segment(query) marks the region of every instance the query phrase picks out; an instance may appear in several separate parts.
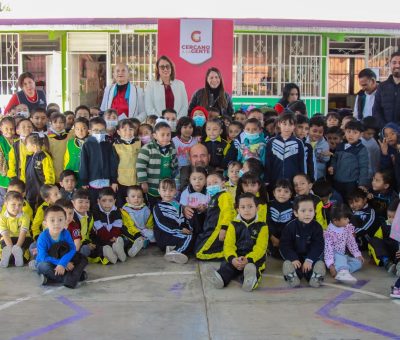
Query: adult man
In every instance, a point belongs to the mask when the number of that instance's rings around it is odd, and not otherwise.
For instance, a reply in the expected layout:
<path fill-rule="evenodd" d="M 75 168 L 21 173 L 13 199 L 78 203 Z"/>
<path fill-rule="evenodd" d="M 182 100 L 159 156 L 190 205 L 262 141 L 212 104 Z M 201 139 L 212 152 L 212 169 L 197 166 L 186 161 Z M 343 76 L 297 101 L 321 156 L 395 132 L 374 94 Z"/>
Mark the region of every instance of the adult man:
<path fill-rule="evenodd" d="M 381 127 L 390 122 L 394 122 L 400 125 L 400 51 L 399 51 L 392 54 L 390 60 L 391 74 L 388 79 L 379 85 L 375 97 L 375 101 L 372 112 Z"/>
<path fill-rule="evenodd" d="M 364 117 L 372 116 L 372 109 L 374 104 L 377 87 L 376 75 L 371 69 L 367 68 L 360 71 L 358 75 L 359 84 L 361 88 L 357 95 L 354 107 L 354 117 L 361 121 Z"/>

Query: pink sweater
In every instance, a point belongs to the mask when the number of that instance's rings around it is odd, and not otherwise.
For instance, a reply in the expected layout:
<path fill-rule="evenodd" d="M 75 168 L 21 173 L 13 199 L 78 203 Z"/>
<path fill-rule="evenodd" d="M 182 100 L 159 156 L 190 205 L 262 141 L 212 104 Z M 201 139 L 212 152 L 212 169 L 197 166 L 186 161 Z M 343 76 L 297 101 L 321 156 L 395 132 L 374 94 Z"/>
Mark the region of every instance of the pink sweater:
<path fill-rule="evenodd" d="M 351 224 L 349 224 L 345 227 L 337 227 L 332 223 L 330 223 L 327 229 L 324 233 L 325 242 L 324 257 L 326 265 L 329 268 L 334 262 L 334 254 L 337 253 L 344 255 L 347 247 L 351 254 L 355 257 L 362 256 L 354 237 L 354 226 Z"/>

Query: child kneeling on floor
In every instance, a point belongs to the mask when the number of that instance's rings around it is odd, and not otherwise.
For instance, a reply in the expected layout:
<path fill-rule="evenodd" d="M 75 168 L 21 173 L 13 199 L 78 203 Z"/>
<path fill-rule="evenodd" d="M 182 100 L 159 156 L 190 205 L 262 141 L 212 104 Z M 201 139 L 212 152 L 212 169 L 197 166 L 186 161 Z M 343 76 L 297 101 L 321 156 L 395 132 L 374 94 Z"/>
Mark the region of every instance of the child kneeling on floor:
<path fill-rule="evenodd" d="M 87 275 L 84 269 L 88 263 L 86 257 L 76 252 L 75 245 L 68 230 L 66 228 L 67 221 L 65 212 L 63 208 L 59 206 L 52 206 L 46 209 L 43 223 L 46 228 L 39 236 L 37 243 L 37 248 L 38 252 L 36 260 L 37 266 L 37 271 L 40 277 L 40 281 L 41 285 L 45 285 L 50 281 L 62 283 L 69 288 L 75 288 L 79 282 L 86 279 Z"/>
<path fill-rule="evenodd" d="M 321 225 L 314 220 L 315 212 L 315 204 L 311 195 L 300 195 L 294 200 L 293 209 L 296 218 L 286 225 L 282 232 L 280 242 L 280 251 L 283 259 L 285 260 L 283 264 L 283 274 L 285 279 L 291 287 L 296 287 L 300 285 L 300 278 L 305 277 L 309 282 L 310 286 L 318 288 L 326 272 L 325 262 L 321 261 L 323 255 L 324 247 L 323 231 Z"/>
<path fill-rule="evenodd" d="M 250 193 L 243 193 L 238 197 L 236 205 L 239 215 L 229 224 L 224 242 L 224 260 L 221 264 L 219 271 L 212 271 L 207 277 L 213 283 L 216 288 L 222 288 L 227 285 L 235 276 L 240 276 L 242 281 L 242 289 L 249 292 L 256 288 L 261 278 L 261 273 L 265 268 L 265 258 L 268 242 L 268 228 L 265 222 L 260 222 L 257 216 L 257 208 L 256 197 Z"/>
<path fill-rule="evenodd" d="M 348 222 L 351 215 L 350 209 L 345 204 L 340 204 L 331 208 L 330 214 L 332 222 L 329 224 L 328 229 L 324 232 L 325 244 L 324 257 L 326 265 L 329 269 L 332 276 L 337 280 L 343 282 L 355 283 L 358 280 L 350 274 L 361 268 L 364 261 L 354 236 L 355 230 L 354 226 Z M 353 257 L 346 255 L 346 247 L 353 256 Z"/>
<path fill-rule="evenodd" d="M 183 206 L 178 203 L 175 199 L 176 193 L 176 185 L 174 179 L 164 179 L 160 181 L 158 190 L 161 197 L 161 202 L 156 203 L 153 210 L 154 223 L 154 235 L 159 248 L 166 251 L 164 258 L 168 261 L 183 264 L 188 261 L 187 253 L 191 250 L 193 238 L 193 234 L 192 229 L 183 214 Z"/>

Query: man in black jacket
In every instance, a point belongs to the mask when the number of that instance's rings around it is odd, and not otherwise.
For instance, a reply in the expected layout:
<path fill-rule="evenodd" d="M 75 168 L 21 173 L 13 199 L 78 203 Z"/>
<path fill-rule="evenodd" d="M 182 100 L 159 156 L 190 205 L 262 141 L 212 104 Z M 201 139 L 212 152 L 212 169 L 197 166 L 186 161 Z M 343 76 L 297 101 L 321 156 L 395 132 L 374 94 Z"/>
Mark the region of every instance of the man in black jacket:
<path fill-rule="evenodd" d="M 358 75 L 359 84 L 361 88 L 357 95 L 354 107 L 354 117 L 361 121 L 365 117 L 372 115 L 372 109 L 374 104 L 377 87 L 376 75 L 371 69 L 367 68 L 360 71 Z"/>
<path fill-rule="evenodd" d="M 373 115 L 377 120 L 381 127 L 390 122 L 400 123 L 400 51 L 399 51 L 392 54 L 390 60 L 391 74 L 388 79 L 379 85 L 375 96 L 375 100 L 372 112 Z"/>

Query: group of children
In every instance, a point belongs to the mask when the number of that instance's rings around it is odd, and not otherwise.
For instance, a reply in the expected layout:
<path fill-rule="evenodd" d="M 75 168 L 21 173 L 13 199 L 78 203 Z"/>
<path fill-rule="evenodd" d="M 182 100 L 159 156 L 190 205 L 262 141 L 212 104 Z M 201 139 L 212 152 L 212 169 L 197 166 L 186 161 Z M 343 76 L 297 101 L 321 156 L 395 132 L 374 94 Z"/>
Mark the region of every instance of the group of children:
<path fill-rule="evenodd" d="M 320 286 L 327 269 L 337 281 L 356 282 L 353 272 L 360 269 L 364 260 L 360 251 L 368 250 L 373 261 L 394 274 L 400 274 L 399 243 L 390 238 L 390 229 L 399 201 L 396 193 L 400 180 L 396 175 L 400 128 L 391 122 L 380 133 L 372 117 L 360 122 L 349 116 L 342 117 L 335 113 L 316 115 L 310 119 L 300 114 L 285 112 L 279 116 L 274 112 L 264 113 L 257 109 L 221 117 L 217 109 L 195 107 L 189 116 L 178 119 L 175 110 L 165 109 L 159 117 L 150 115 L 144 123 L 134 119 L 118 120 L 118 114 L 112 109 L 102 113 L 80 105 L 75 111 L 62 114 L 55 105 L 50 104 L 47 110 L 37 109 L 28 117 L 17 113 L 3 118 L 0 123 L 0 202 L 3 206 L 0 217 L 1 253 L 0 267 L 8 267 L 11 258 L 18 267 L 29 261 L 30 267 L 39 273 L 41 282 L 56 281 L 72 288 L 87 277 L 85 267 L 88 262 L 114 264 L 135 256 L 144 248 L 154 243 L 164 252 L 166 261 L 184 264 L 192 252 L 198 260 L 221 260 L 220 269 L 207 272 L 207 277 L 218 289 L 225 286 L 238 276 L 245 291 L 252 291 L 259 284 L 267 255 L 283 260 L 282 269 L 285 280 L 293 287 L 298 286 L 303 276 L 313 288 Z M 206 165 L 192 166 L 190 152 L 199 143 L 208 155 Z M 400 279 L 392 289 L 392 296 L 400 299 Z M 188 169 L 189 179 L 185 183 L 183 173 Z"/>

